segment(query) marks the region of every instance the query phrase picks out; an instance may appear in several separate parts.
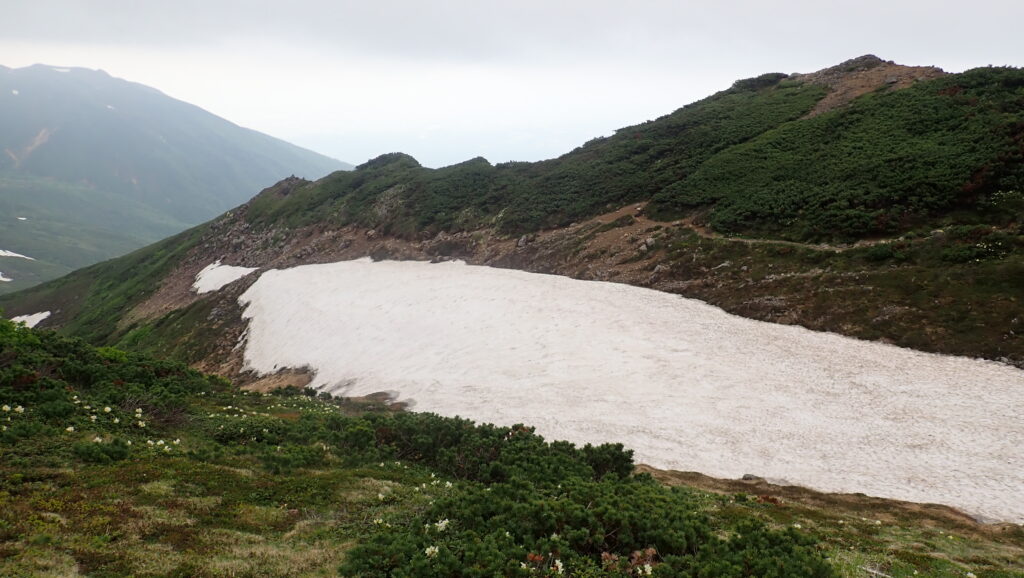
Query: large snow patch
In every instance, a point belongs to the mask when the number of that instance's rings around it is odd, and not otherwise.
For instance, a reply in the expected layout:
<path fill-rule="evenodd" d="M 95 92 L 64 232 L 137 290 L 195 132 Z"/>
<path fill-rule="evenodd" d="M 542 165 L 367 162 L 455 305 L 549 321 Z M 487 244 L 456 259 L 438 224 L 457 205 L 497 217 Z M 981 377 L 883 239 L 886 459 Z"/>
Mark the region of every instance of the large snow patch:
<path fill-rule="evenodd" d="M 192 287 L 200 294 L 216 291 L 256 270 L 256 268 L 252 268 L 236 266 L 224 265 L 218 260 L 201 270 L 197 275 Z"/>
<path fill-rule="evenodd" d="M 631 286 L 475 266 L 363 260 L 267 271 L 240 298 L 250 322 L 244 356 L 248 367 L 262 373 L 306 365 L 315 370 L 314 387 L 350 396 L 390 390 L 422 410 L 500 424 L 529 423 L 547 438 L 584 442 L 621 442 L 636 450 L 637 460 L 657 467 L 696 471 L 729 479 L 750 473 L 828 491 L 857 492 L 898 499 L 948 504 L 989 519 L 1024 521 L 1024 372 L 993 362 L 931 354 L 733 316 L 705 303 Z"/>

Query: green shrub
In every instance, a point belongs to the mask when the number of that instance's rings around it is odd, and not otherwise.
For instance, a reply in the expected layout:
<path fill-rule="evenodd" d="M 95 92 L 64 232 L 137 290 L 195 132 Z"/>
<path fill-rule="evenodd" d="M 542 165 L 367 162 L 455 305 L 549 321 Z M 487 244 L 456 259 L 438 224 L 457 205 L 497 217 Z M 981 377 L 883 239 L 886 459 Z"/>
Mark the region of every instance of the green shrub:
<path fill-rule="evenodd" d="M 106 464 L 126 459 L 130 453 L 130 448 L 123 440 L 115 439 L 109 443 L 103 442 L 88 441 L 77 443 L 72 446 L 73 454 L 78 458 L 86 462 L 98 464 Z"/>

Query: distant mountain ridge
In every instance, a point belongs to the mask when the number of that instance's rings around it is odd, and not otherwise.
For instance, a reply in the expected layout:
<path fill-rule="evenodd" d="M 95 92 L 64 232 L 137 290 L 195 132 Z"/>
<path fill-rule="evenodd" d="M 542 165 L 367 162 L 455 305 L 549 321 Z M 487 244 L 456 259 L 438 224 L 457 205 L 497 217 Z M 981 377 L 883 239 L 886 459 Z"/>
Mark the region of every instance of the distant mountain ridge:
<path fill-rule="evenodd" d="M 254 192 L 292 174 L 315 179 L 352 166 L 234 124 L 190 104 L 171 98 L 155 89 L 87 69 L 36 65 L 20 69 L 0 68 L 0 248 L 35 257 L 35 262 L 0 262 L 0 269 L 15 281 L 0 285 L 0 292 L 19 288 L 134 249 L 206 220 L 247 200 Z"/>

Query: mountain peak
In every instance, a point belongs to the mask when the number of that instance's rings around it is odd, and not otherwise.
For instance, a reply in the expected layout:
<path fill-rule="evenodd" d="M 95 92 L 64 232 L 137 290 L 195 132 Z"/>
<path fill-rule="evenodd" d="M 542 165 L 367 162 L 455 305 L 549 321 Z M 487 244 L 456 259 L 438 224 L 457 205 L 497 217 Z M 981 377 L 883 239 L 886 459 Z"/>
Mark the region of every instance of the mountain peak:
<path fill-rule="evenodd" d="M 413 157 L 405 153 L 397 152 L 388 153 L 382 154 L 356 167 L 359 170 L 381 168 L 392 165 L 399 166 L 407 166 L 415 168 L 421 167 L 420 163 Z"/>

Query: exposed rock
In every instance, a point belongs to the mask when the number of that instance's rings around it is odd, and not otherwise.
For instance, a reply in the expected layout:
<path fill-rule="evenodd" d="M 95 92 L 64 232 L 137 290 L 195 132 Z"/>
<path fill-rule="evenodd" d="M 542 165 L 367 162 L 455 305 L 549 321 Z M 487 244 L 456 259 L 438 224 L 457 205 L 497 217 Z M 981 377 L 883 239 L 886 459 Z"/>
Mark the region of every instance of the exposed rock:
<path fill-rule="evenodd" d="M 919 81 L 934 79 L 947 74 L 937 67 L 925 66 L 914 67 L 899 65 L 891 61 L 884 61 L 873 55 L 865 55 L 813 73 L 799 75 L 799 80 L 805 83 L 823 85 L 830 89 L 830 93 L 823 98 L 807 116 L 812 117 L 845 105 L 860 96 L 886 86 L 893 90 L 905 88 Z"/>

